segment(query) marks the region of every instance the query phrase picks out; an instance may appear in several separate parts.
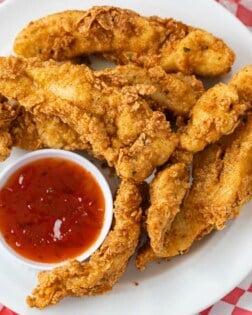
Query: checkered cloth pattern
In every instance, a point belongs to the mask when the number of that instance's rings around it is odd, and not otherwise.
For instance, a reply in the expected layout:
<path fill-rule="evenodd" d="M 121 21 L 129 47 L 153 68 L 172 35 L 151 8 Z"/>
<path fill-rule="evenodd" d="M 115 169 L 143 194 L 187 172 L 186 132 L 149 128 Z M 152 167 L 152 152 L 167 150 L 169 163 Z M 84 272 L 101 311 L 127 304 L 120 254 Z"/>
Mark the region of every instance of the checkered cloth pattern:
<path fill-rule="evenodd" d="M 6 307 L 1 305 L 0 303 L 0 315 L 18 315 Z"/>
<path fill-rule="evenodd" d="M 252 31 L 252 0 L 215 0 L 218 2 L 228 9 L 230 11 L 237 17 Z"/>
<path fill-rule="evenodd" d="M 252 271 L 250 275 L 227 295 L 218 302 L 205 310 L 199 313 L 198 315 L 252 315 Z M 252 0 L 215 0 L 225 7 L 237 17 L 252 31 Z M 6 307 L 0 304 L 0 315 L 19 315 Z M 0 0 L 0 3 L 4 1 L 5 0 Z"/>
<path fill-rule="evenodd" d="M 252 315 L 252 271 L 250 275 L 228 294 L 215 304 L 202 312 L 198 315 Z"/>

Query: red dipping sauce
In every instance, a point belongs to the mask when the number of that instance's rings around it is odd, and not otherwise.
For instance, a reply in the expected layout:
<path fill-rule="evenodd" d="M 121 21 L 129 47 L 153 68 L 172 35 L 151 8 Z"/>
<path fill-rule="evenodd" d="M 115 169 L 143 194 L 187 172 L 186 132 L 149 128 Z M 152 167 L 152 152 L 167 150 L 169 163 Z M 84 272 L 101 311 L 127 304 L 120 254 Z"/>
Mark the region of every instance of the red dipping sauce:
<path fill-rule="evenodd" d="M 93 176 L 79 165 L 66 159 L 54 157 L 56 158 L 42 158 L 26 165 L 17 170 L 9 179 L 5 184 L 0 191 L 0 231 L 7 244 L 16 252 L 24 257 L 37 262 L 50 263 L 55 263 L 79 256 L 95 242 L 99 235 L 103 225 L 105 212 L 105 200 L 101 188 Z"/>

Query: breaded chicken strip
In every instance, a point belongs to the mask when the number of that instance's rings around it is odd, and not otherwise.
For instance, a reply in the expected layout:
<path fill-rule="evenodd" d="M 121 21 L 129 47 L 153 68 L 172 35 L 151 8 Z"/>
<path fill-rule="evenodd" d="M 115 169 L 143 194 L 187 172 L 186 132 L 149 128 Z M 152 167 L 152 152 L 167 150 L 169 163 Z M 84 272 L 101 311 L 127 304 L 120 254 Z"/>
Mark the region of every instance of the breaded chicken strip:
<path fill-rule="evenodd" d="M 13 141 L 13 145 L 20 147 L 27 150 L 35 150 L 41 148 L 50 148 L 72 150 L 89 150 L 89 145 L 83 141 L 79 141 L 79 135 L 71 128 L 66 124 L 61 121 L 58 117 L 51 116 L 47 116 L 43 114 L 35 116 L 30 112 L 25 110 L 25 108 L 19 107 L 19 113 L 16 118 L 12 123 L 10 130 L 10 132 Z"/>
<path fill-rule="evenodd" d="M 148 102 L 153 109 L 162 111 L 167 110 L 171 111 L 173 114 L 178 115 L 187 116 L 198 99 L 204 93 L 204 87 L 201 81 L 197 80 L 194 76 L 185 75 L 181 73 L 171 74 L 167 74 L 162 68 L 158 66 L 148 69 L 137 66 L 132 64 L 121 66 L 117 66 L 113 68 L 108 68 L 100 71 L 96 71 L 95 75 L 107 84 L 111 86 L 123 87 L 123 86 L 127 85 L 146 84 L 154 86 L 156 90 L 151 94 L 145 97 Z"/>
<path fill-rule="evenodd" d="M 64 266 L 56 268 L 52 271 L 39 273 L 39 284 L 34 290 L 31 296 L 27 297 L 27 303 L 32 307 L 37 307 L 41 309 L 51 304 L 55 304 L 68 295 L 75 296 L 98 295 L 112 289 L 113 286 L 119 279 L 126 267 L 129 259 L 133 254 L 137 246 L 140 233 L 140 229 L 141 211 L 140 207 L 141 197 L 138 188 L 130 181 L 122 181 L 115 202 L 114 210 L 115 222 L 113 230 L 109 233 L 100 249 L 93 254 L 88 262 L 82 262 L 73 261 Z"/>
<path fill-rule="evenodd" d="M 180 211 L 175 218 L 170 229 L 165 236 L 163 257 L 168 258 L 187 252 L 195 240 L 200 239 L 214 229 L 223 229 L 228 219 L 235 218 L 239 213 L 243 204 L 249 200 L 252 196 L 252 115 L 246 121 L 242 122 L 233 134 L 223 137 L 219 143 L 210 145 L 203 151 L 194 155 L 193 170 L 193 184 L 187 197 L 186 198 Z M 138 254 L 136 264 L 139 269 L 144 269 L 146 264 L 157 257 L 150 247 L 146 246 L 141 248 Z"/>
<path fill-rule="evenodd" d="M 187 165 L 183 163 L 177 163 L 172 165 L 168 165 L 165 169 L 157 173 L 150 185 L 150 201 L 151 205 L 147 211 L 147 218 L 146 222 L 148 235 L 150 239 L 150 243 L 151 247 L 157 256 L 162 256 L 163 253 L 164 239 L 166 233 L 169 229 L 175 217 L 180 210 L 180 206 L 189 187 L 189 170 Z"/>
<path fill-rule="evenodd" d="M 12 138 L 10 132 L 10 127 L 13 120 L 15 119 L 16 115 L 16 109 L 12 108 L 12 106 L 7 103 L 4 102 L 5 98 L 0 94 L 0 98 L 3 102 L 4 103 L 0 103 L 0 161 L 4 161 L 5 159 L 9 157 L 13 143 L 12 142 Z"/>
<path fill-rule="evenodd" d="M 179 71 L 188 74 L 194 73 L 203 76 L 218 76 L 229 71 L 234 61 L 234 53 L 222 40 L 203 30 L 197 29 L 171 19 L 163 19 L 155 17 L 143 17 L 133 11 L 109 6 L 99 6 L 86 11 L 66 11 L 50 15 L 31 23 L 17 36 L 14 46 L 14 52 L 25 57 L 39 56 L 45 60 L 52 58 L 56 60 L 64 60 L 93 53 L 100 54 L 119 64 L 127 64 L 131 62 L 144 66 L 151 67 L 158 65 L 168 72 Z"/>
<path fill-rule="evenodd" d="M 185 127 L 181 129 L 180 144 L 182 148 L 187 150 L 190 152 L 197 152 L 204 149 L 204 147 L 208 144 L 216 142 L 222 135 L 226 135 L 232 133 L 239 123 L 240 116 L 245 113 L 247 106 L 239 100 L 239 97 L 237 91 L 233 86 L 222 83 L 218 83 L 207 91 L 201 96 L 192 109 L 189 122 Z"/>
<path fill-rule="evenodd" d="M 45 118 L 52 117 L 57 117 L 77 133 L 79 137 L 79 141 L 89 145 L 94 156 L 106 160 L 110 166 L 115 166 L 118 174 L 125 178 L 132 178 L 136 181 L 142 181 L 151 174 L 155 167 L 163 164 L 169 157 L 177 145 L 177 136 L 171 131 L 169 122 L 166 121 L 164 114 L 152 111 L 148 104 L 138 95 L 145 95 L 153 92 L 154 87 L 142 85 L 122 88 L 109 87 L 102 81 L 95 77 L 90 69 L 83 65 L 74 65 L 70 63 L 58 64 L 52 61 L 43 63 L 37 60 L 28 60 L 20 58 L 11 57 L 7 58 L 0 58 L 0 93 L 11 100 L 16 100 L 37 119 L 43 114 Z M 146 154 L 151 150 L 152 158 L 146 160 Z M 157 132 L 157 128 L 163 132 Z M 144 151 L 140 150 L 144 145 Z M 159 149 L 163 150 L 161 155 Z M 146 139 L 145 144 L 142 139 Z M 129 173 L 126 169 L 130 169 Z"/>

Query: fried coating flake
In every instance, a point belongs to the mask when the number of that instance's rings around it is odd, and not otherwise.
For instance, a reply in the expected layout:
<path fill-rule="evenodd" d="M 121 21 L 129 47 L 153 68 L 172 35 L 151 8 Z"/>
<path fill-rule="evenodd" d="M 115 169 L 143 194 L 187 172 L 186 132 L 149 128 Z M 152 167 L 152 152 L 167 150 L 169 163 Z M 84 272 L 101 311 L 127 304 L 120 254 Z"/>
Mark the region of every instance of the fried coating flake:
<path fill-rule="evenodd" d="M 15 118 L 17 114 L 17 110 L 7 103 L 3 102 L 4 103 L 0 103 L 0 161 L 4 161 L 5 159 L 9 157 L 13 144 L 12 139 L 10 132 L 10 127 L 12 122 Z M 0 95 L 0 99 L 1 97 L 4 102 L 5 98 Z"/>
<path fill-rule="evenodd" d="M 74 261 L 70 262 L 64 266 L 56 268 L 48 272 L 40 272 L 38 277 L 39 283 L 31 295 L 27 299 L 27 303 L 32 307 L 37 307 L 41 309 L 51 304 L 55 304 L 68 295 L 73 296 L 81 296 L 101 294 L 111 289 L 121 276 L 127 265 L 129 259 L 133 254 L 138 243 L 140 232 L 141 208 L 140 210 L 141 197 L 138 187 L 130 181 L 124 180 L 121 184 L 116 197 L 114 208 L 115 224 L 113 228 L 109 233 L 100 249 L 93 254 L 88 262 L 82 262 Z"/>
<path fill-rule="evenodd" d="M 240 124 L 233 134 L 223 137 L 220 142 L 209 146 L 203 151 L 198 153 L 194 156 L 193 167 L 193 184 L 188 194 L 183 203 L 181 210 L 176 216 L 169 231 L 165 235 L 164 243 L 165 257 L 169 259 L 176 255 L 183 254 L 187 252 L 195 240 L 200 239 L 214 229 L 223 229 L 228 219 L 234 218 L 238 215 L 243 204 L 249 200 L 252 196 L 252 165 L 251 161 L 252 151 L 252 118 L 250 115 L 248 119 Z M 137 257 L 136 264 L 139 269 L 144 269 L 146 264 L 157 257 L 151 248 L 147 245 L 140 249 Z"/>
<path fill-rule="evenodd" d="M 17 146 L 25 150 L 35 150 L 41 148 L 43 148 L 43 144 L 41 139 L 40 138 L 34 121 L 31 113 L 27 112 L 24 108 L 20 107 L 19 106 L 18 114 L 16 118 L 12 123 L 11 125 L 10 132 L 14 146 Z"/>
<path fill-rule="evenodd" d="M 152 67 L 158 65 L 167 71 L 180 71 L 187 74 L 193 73 L 203 76 L 218 76 L 229 71 L 234 61 L 234 53 L 222 40 L 205 31 L 188 26 L 172 19 L 163 19 L 155 17 L 143 17 L 133 11 L 109 6 L 99 6 L 86 11 L 67 11 L 50 15 L 29 24 L 17 37 L 14 44 L 14 52 L 25 57 L 33 57 L 38 56 L 45 60 L 52 58 L 56 60 L 64 60 L 93 53 L 100 54 L 119 64 L 135 63 L 142 66 Z"/>
<path fill-rule="evenodd" d="M 120 152 L 117 164 L 117 174 L 123 178 L 129 178 L 133 177 L 136 181 L 140 182 L 144 178 L 146 178 L 150 175 L 157 165 L 162 165 L 167 158 L 167 156 L 170 156 L 175 149 L 177 144 L 177 136 L 170 131 L 167 131 L 167 124 L 169 125 L 164 116 L 159 112 L 154 112 L 152 116 L 147 123 L 143 131 L 129 149 L 128 148 L 120 150 Z M 142 169 L 143 164 L 146 168 Z"/>
<path fill-rule="evenodd" d="M 16 118 L 12 123 L 10 130 L 10 132 L 13 141 L 13 145 L 20 147 L 26 150 L 35 150 L 43 148 L 50 148 L 70 150 L 89 150 L 89 145 L 83 141 L 79 141 L 79 135 L 71 128 L 66 124 L 61 121 L 58 117 L 54 116 L 49 116 L 42 114 L 34 116 L 31 112 L 27 111 L 22 107 L 20 107 L 19 112 Z"/>
<path fill-rule="evenodd" d="M 132 64 L 121 66 L 117 66 L 113 68 L 108 68 L 100 71 L 96 71 L 95 75 L 107 84 L 111 86 L 115 86 L 122 87 L 126 85 L 147 84 L 155 87 L 154 93 L 147 96 L 145 98 L 153 109 L 162 111 L 169 110 L 175 115 L 187 116 L 194 105 L 204 91 L 204 87 L 201 81 L 194 76 L 185 75 L 181 73 L 167 74 L 162 68 L 158 66 L 148 69 L 137 66 Z"/>

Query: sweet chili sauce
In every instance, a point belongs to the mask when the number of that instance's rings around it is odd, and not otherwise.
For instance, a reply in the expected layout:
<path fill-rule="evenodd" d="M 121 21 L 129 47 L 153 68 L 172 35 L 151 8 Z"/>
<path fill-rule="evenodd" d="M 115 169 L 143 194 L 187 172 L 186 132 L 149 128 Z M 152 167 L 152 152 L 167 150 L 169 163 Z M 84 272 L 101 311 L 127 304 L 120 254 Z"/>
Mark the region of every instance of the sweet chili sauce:
<path fill-rule="evenodd" d="M 0 231 L 8 245 L 22 256 L 37 262 L 55 263 L 79 256 L 85 250 L 90 247 L 97 238 L 102 228 L 104 219 L 105 203 L 104 197 L 101 189 L 98 183 L 90 173 L 77 164 L 68 160 L 60 158 L 42 158 L 42 159 L 32 162 L 17 170 L 8 180 L 4 186 L 0 191 Z"/>

